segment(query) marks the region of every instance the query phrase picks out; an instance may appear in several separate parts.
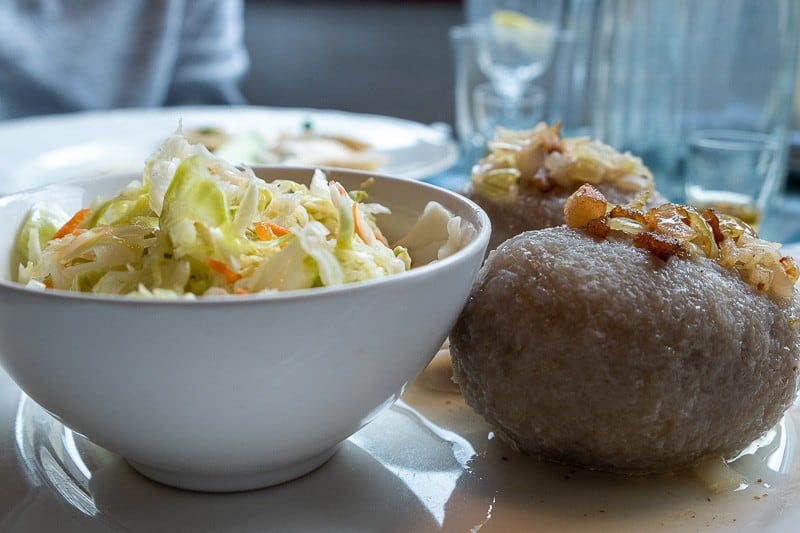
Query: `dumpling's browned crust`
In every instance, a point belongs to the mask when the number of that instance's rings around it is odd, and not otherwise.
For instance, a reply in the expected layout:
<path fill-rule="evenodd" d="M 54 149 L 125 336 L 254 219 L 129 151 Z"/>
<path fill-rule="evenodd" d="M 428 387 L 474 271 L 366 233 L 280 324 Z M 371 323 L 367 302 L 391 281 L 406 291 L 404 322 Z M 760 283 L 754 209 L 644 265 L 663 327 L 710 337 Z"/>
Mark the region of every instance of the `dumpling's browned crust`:
<path fill-rule="evenodd" d="M 450 338 L 454 375 L 467 402 L 497 428 L 500 435 L 527 454 L 585 467 L 631 473 L 672 471 L 685 468 L 710 455 L 725 455 L 737 452 L 775 425 L 796 396 L 798 377 L 798 318 L 800 311 L 797 299 L 773 299 L 747 285 L 735 272 L 703 257 L 663 260 L 648 251 L 632 245 L 630 236 L 611 235 L 599 240 L 579 230 L 559 227 L 522 233 L 503 244 L 489 256 Z"/>

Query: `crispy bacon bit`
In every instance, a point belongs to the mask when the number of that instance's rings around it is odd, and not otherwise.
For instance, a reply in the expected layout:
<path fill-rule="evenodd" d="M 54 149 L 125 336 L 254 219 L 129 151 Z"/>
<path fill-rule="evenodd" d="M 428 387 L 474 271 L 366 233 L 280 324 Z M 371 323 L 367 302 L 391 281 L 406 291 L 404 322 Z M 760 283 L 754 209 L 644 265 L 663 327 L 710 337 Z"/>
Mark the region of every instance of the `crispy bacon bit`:
<path fill-rule="evenodd" d="M 645 225 L 649 231 L 654 231 L 658 226 L 662 219 L 658 216 L 659 214 L 658 209 L 649 209 L 645 214 L 645 219 L 646 223 Z"/>
<path fill-rule="evenodd" d="M 646 249 L 664 261 L 666 261 L 671 257 L 677 255 L 683 255 L 685 252 L 679 241 L 673 237 L 667 235 L 651 232 L 643 232 L 634 236 L 634 244 L 636 247 Z"/>
<path fill-rule="evenodd" d="M 591 236 L 602 239 L 606 237 L 610 230 L 607 221 L 608 216 L 604 216 L 594 219 L 590 220 L 586 226 L 586 230 Z"/>
<path fill-rule="evenodd" d="M 644 213 L 639 210 L 628 207 L 618 205 L 613 207 L 609 214 L 609 218 L 628 218 L 640 222 L 643 226 L 648 227 L 648 222 Z"/>
<path fill-rule="evenodd" d="M 566 200 L 564 209 L 565 221 L 568 226 L 575 228 L 579 228 L 586 227 L 589 222 L 606 214 L 608 203 L 604 195 L 592 185 L 584 184 Z"/>
<path fill-rule="evenodd" d="M 691 225 L 687 224 L 688 218 L 685 209 L 677 204 L 667 203 L 656 208 L 650 209 L 644 214 L 647 221 L 647 230 L 669 235 L 676 238 L 682 242 L 687 242 L 696 237 L 698 232 Z"/>
<path fill-rule="evenodd" d="M 738 218 L 723 214 L 718 216 L 714 210 L 708 209 L 701 212 L 691 207 L 668 203 L 656 208 L 643 211 L 629 206 L 616 206 L 607 202 L 602 194 L 591 185 L 585 184 L 567 199 L 564 210 L 567 225 L 574 228 L 583 228 L 590 236 L 602 239 L 612 232 L 624 234 L 632 238 L 634 246 L 646 250 L 666 262 L 673 256 L 686 257 L 704 257 L 715 261 L 723 267 L 737 271 L 743 280 L 759 291 L 768 292 L 772 297 L 784 298 L 793 297 L 795 285 L 800 278 L 800 268 L 791 257 L 781 257 L 778 244 L 760 240 L 750 226 Z"/>
<path fill-rule="evenodd" d="M 716 243 L 718 246 L 725 238 L 720 228 L 720 223 L 718 218 L 714 210 L 709 208 L 705 210 L 701 213 L 702 218 L 708 223 L 712 230 L 713 236 Z"/>

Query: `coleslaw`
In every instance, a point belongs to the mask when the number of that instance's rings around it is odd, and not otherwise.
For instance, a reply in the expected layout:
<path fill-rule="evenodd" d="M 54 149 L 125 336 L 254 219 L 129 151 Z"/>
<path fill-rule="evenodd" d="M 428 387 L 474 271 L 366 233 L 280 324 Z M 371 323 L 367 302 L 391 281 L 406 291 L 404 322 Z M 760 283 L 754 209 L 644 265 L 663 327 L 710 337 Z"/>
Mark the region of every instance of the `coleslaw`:
<path fill-rule="evenodd" d="M 339 285 L 397 274 L 427 261 L 439 259 L 463 247 L 475 233 L 470 224 L 438 205 L 429 205 L 403 243 L 390 246 L 377 223 L 376 216 L 390 212 L 385 206 L 369 202 L 367 190 L 348 191 L 317 169 L 308 185 L 286 180 L 268 182 L 258 178 L 249 167 L 236 167 L 197 144 L 190 144 L 179 132 L 167 138 L 148 160 L 141 180 L 133 181 L 114 198 L 99 201 L 70 215 L 54 204 L 37 204 L 30 212 L 16 240 L 20 260 L 18 281 L 36 288 L 165 298 L 258 293 Z"/>

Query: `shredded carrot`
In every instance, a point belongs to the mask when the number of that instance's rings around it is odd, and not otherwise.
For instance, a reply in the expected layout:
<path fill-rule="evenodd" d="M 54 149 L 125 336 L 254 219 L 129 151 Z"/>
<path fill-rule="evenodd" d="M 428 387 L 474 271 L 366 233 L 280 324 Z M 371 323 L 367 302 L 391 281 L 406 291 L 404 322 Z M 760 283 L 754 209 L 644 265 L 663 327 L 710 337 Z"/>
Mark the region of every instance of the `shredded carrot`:
<path fill-rule="evenodd" d="M 240 279 L 242 274 L 235 272 L 228 267 L 225 263 L 210 258 L 205 261 L 206 265 L 210 268 L 216 273 L 224 278 L 227 282 L 232 283 Z"/>
<path fill-rule="evenodd" d="M 89 208 L 85 208 L 78 211 L 54 234 L 53 239 L 58 239 L 75 232 L 83 221 L 92 210 Z"/>
<path fill-rule="evenodd" d="M 280 225 L 271 222 L 267 222 L 267 225 L 272 232 L 276 237 L 280 237 L 285 235 L 289 233 L 288 229 Z"/>
<path fill-rule="evenodd" d="M 356 203 L 354 202 L 351 209 L 354 222 L 354 226 L 355 230 L 365 243 L 368 242 L 367 235 L 362 227 L 360 223 L 360 219 Z"/>
<path fill-rule="evenodd" d="M 257 222 L 254 226 L 254 231 L 259 240 L 264 241 L 269 241 L 276 237 L 281 237 L 291 232 L 286 228 L 278 224 L 271 222 Z"/>
<path fill-rule="evenodd" d="M 49 289 L 55 288 L 52 280 L 50 277 L 48 277 L 43 280 L 43 282 L 44 286 Z"/>
<path fill-rule="evenodd" d="M 263 241 L 267 241 L 273 239 L 273 234 L 269 230 L 265 222 L 259 222 L 255 224 L 254 229 L 255 233 L 259 240 Z"/>

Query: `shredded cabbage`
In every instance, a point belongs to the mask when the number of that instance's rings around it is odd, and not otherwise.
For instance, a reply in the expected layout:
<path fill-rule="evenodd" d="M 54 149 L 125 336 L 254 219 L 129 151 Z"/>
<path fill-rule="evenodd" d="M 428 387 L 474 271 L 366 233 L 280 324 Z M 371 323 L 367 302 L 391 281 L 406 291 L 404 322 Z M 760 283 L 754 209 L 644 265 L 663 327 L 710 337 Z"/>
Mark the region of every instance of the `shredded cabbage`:
<path fill-rule="evenodd" d="M 411 256 L 421 261 L 426 262 L 443 259 L 454 253 L 475 237 L 475 230 L 472 225 L 458 216 L 454 216 L 442 206 L 435 202 L 428 202 L 421 216 L 405 237 L 397 243 L 406 248 Z"/>
<path fill-rule="evenodd" d="M 585 137 L 563 138 L 560 133 L 560 123 L 551 126 L 543 121 L 530 130 L 512 130 L 498 127 L 494 138 L 487 142 L 489 153 L 473 167 L 471 178 L 472 187 L 485 197 L 497 202 L 513 202 L 524 188 L 532 186 L 544 192 L 556 185 L 572 190 L 582 183 L 598 184 L 609 183 L 622 190 L 639 194 L 630 205 L 634 207 L 644 207 L 655 187 L 652 174 L 639 158 L 627 152 L 621 154 L 611 147 L 598 141 Z"/>
<path fill-rule="evenodd" d="M 207 295 L 246 294 L 337 285 L 387 276 L 411 269 L 412 256 L 405 245 L 390 247 L 376 222 L 376 215 L 390 212 L 385 206 L 367 202 L 367 191 L 348 191 L 317 169 L 309 185 L 283 180 L 268 182 L 257 178 L 251 169 L 233 166 L 199 145 L 190 145 L 179 132 L 169 137 L 147 161 L 142 179 L 131 183 L 114 198 L 97 202 L 71 219 L 56 205 L 35 205 L 16 240 L 20 263 L 18 280 L 32 287 L 155 298 L 194 297 Z M 461 248 L 475 232 L 439 205 L 435 225 L 428 220 L 437 254 L 418 258 L 416 263 L 423 264 Z M 431 244 L 418 235 L 423 247 Z"/>

